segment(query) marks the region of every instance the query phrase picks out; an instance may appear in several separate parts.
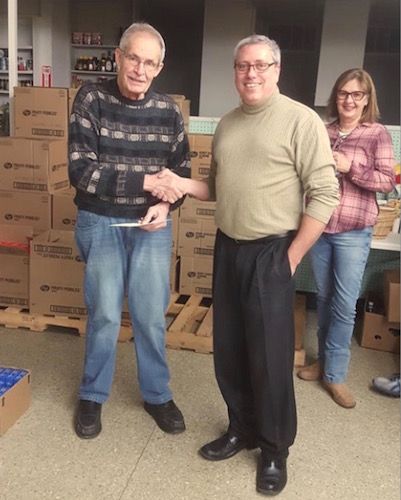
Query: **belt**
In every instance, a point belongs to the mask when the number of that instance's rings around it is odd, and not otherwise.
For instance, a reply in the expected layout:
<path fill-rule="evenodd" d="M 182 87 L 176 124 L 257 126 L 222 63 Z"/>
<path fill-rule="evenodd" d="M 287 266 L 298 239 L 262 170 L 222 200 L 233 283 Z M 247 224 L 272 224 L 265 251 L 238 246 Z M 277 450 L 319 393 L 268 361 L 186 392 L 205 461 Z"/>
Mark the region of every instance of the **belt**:
<path fill-rule="evenodd" d="M 239 245 L 256 244 L 260 244 L 267 243 L 274 240 L 279 239 L 290 237 L 290 236 L 295 235 L 296 231 L 294 230 L 290 230 L 292 231 L 288 231 L 281 233 L 271 235 L 261 238 L 253 240 L 244 240 L 232 239 L 235 243 Z"/>

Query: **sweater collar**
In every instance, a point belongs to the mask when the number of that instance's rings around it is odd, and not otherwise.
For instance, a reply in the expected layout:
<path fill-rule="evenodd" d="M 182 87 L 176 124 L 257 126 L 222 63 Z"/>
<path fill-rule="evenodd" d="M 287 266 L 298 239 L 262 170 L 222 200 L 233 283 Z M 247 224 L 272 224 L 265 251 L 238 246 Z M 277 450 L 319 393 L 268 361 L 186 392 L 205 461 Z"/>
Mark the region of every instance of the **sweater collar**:
<path fill-rule="evenodd" d="M 277 87 L 270 96 L 266 99 L 257 104 L 251 105 L 246 104 L 242 103 L 241 107 L 244 113 L 249 114 L 257 114 L 262 112 L 266 110 L 274 104 L 278 100 L 280 93 L 279 89 Z"/>
<path fill-rule="evenodd" d="M 108 81 L 111 86 L 111 91 L 115 96 L 117 99 L 126 104 L 131 105 L 142 105 L 149 101 L 154 92 L 153 89 L 152 84 L 146 93 L 143 99 L 135 100 L 130 99 L 122 95 L 119 89 L 117 82 L 117 78 L 115 78 Z"/>

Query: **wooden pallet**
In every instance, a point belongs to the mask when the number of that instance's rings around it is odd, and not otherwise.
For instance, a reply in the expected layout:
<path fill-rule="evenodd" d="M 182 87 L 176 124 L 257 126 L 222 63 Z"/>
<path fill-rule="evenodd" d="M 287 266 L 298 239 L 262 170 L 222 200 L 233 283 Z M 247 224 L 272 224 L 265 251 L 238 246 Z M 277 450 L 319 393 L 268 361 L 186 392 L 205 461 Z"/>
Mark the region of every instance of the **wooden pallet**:
<path fill-rule="evenodd" d="M 177 349 L 187 349 L 202 353 L 209 353 L 213 352 L 212 325 L 212 320 L 213 308 L 211 299 L 200 296 L 184 296 L 177 293 L 172 293 L 166 315 L 167 328 L 166 337 L 166 343 L 167 347 Z"/>
<path fill-rule="evenodd" d="M 76 318 L 48 315 L 30 313 L 25 309 L 13 307 L 7 307 L 5 308 L 0 308 L 0 324 L 8 328 L 24 328 L 36 332 L 42 332 L 53 326 L 62 327 L 76 330 L 80 336 L 85 336 L 86 324 L 86 317 Z M 124 323 L 121 327 L 118 341 L 128 341 L 132 339 L 132 328 Z"/>
<path fill-rule="evenodd" d="M 212 321 L 213 309 L 212 300 L 199 296 L 183 296 L 176 293 L 172 293 L 166 315 L 167 325 L 166 343 L 167 347 L 177 349 L 185 349 L 203 353 L 213 353 L 213 326 Z M 305 323 L 305 315 L 306 301 L 304 296 L 297 296 L 296 303 L 296 314 L 297 318 L 296 325 L 298 341 L 298 346 L 302 345 L 302 338 L 304 333 Z M 304 349 L 297 347 L 294 354 L 294 367 L 304 367 L 306 354 Z"/>
<path fill-rule="evenodd" d="M 213 328 L 212 323 L 213 307 L 211 299 L 200 296 L 187 296 L 172 292 L 166 315 L 166 344 L 168 348 L 191 350 L 196 352 L 209 354 L 213 352 Z M 30 314 L 27 310 L 13 307 L 0 308 L 0 324 L 8 328 L 24 328 L 37 332 L 42 332 L 52 326 L 64 327 L 77 330 L 80 336 L 85 336 L 86 318 L 74 318 L 36 314 Z M 124 342 L 130 341 L 133 337 L 133 331 L 129 320 L 125 319 L 122 323 L 118 340 Z M 294 367 L 302 367 L 305 362 L 305 350 L 298 347 L 295 351 Z M 297 309 L 300 309 L 303 321 L 298 325 L 303 331 L 305 318 L 305 300 L 297 304 Z"/>

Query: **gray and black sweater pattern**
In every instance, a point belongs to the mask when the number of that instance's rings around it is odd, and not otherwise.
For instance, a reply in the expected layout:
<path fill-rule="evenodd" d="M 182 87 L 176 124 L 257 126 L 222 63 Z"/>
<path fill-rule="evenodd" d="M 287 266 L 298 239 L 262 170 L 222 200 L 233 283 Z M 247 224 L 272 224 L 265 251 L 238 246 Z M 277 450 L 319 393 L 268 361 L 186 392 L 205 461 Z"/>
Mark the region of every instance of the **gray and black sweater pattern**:
<path fill-rule="evenodd" d="M 188 139 L 185 133 L 183 120 L 177 104 L 168 96 L 149 90 L 143 100 L 134 101 L 123 97 L 119 91 L 115 78 L 101 83 L 84 85 L 76 95 L 70 119 L 69 136 L 69 174 L 71 183 L 76 189 L 75 203 L 80 209 L 111 217 L 136 218 L 144 216 L 149 207 L 160 201 L 143 190 L 144 174 L 155 174 L 164 168 L 168 168 L 182 177 L 190 177 L 190 157 Z"/>

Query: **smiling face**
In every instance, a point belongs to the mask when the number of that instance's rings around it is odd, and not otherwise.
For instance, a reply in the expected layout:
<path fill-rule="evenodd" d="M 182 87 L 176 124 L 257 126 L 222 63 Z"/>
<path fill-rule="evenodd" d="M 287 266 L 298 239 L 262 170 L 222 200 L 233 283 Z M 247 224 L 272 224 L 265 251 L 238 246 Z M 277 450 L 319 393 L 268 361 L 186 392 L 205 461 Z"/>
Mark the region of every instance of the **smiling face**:
<path fill-rule="evenodd" d="M 261 73 L 257 73 L 254 66 L 249 67 L 249 70 L 244 73 L 235 70 L 235 84 L 238 92 L 242 100 L 245 104 L 252 105 L 258 104 L 268 98 L 274 91 L 277 87 L 280 73 L 280 65 L 274 64 L 265 71 Z M 257 43 L 243 46 L 238 52 L 236 59 L 236 63 L 246 63 L 253 65 L 259 62 L 272 63 L 273 59 L 271 51 L 268 46 L 262 43 Z"/>
<path fill-rule="evenodd" d="M 151 33 L 144 31 L 133 33 L 123 51 L 117 47 L 115 54 L 118 70 L 117 83 L 120 91 L 123 96 L 133 100 L 143 99 L 151 84 L 154 78 L 159 74 L 163 67 L 163 63 L 159 63 L 161 56 L 161 48 L 158 39 Z M 154 62 L 157 69 L 148 69 L 150 61 Z M 140 61 L 139 65 L 134 61 Z"/>
<path fill-rule="evenodd" d="M 349 93 L 345 99 L 340 99 L 337 92 L 337 98 L 336 102 L 340 123 L 358 124 L 360 121 L 365 107 L 368 103 L 369 97 L 366 93 L 361 100 L 354 100 Z M 357 79 L 354 79 L 349 81 L 340 87 L 339 87 L 338 91 L 344 91 L 348 93 L 355 92 L 366 92 L 366 90 Z"/>

